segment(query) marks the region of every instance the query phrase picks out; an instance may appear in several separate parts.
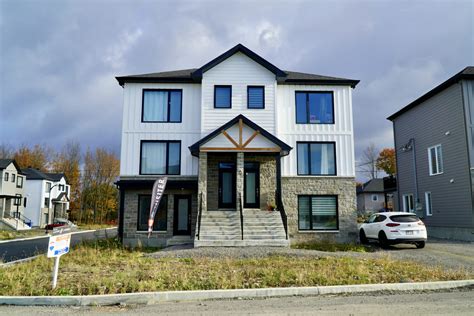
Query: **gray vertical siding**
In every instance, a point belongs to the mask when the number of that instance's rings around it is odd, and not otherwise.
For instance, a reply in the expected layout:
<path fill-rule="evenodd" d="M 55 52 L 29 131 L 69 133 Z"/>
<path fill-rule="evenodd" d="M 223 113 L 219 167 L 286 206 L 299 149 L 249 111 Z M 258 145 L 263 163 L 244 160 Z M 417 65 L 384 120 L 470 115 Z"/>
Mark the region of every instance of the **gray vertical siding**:
<path fill-rule="evenodd" d="M 432 202 L 433 216 L 425 217 L 425 222 L 428 226 L 449 227 L 472 227 L 473 220 L 471 186 L 468 149 L 461 83 L 457 83 L 401 115 L 394 120 L 394 131 L 396 148 L 398 176 L 398 200 L 400 209 L 403 208 L 403 194 L 411 193 L 415 196 L 412 152 L 402 152 L 400 148 L 411 138 L 415 139 L 419 199 L 422 204 L 424 215 L 425 213 L 425 198 L 424 193 L 428 191 L 432 193 Z M 429 176 L 428 152 L 427 148 L 438 144 L 442 145 L 443 163 L 444 171 L 442 175 Z M 445 134 L 449 131 L 449 135 Z"/>
<path fill-rule="evenodd" d="M 466 126 L 466 134 L 468 146 L 468 151 L 470 163 L 471 185 L 471 191 L 472 207 L 473 215 L 472 222 L 472 227 L 474 227 L 474 80 L 464 80 L 461 82 L 463 93 L 463 98 L 465 114 Z"/>

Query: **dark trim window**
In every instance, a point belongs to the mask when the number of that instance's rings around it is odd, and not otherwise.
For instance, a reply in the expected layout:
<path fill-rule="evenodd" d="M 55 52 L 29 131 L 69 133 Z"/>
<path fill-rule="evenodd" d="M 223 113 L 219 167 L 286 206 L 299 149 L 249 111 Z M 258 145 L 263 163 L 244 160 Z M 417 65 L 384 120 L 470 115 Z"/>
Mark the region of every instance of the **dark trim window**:
<path fill-rule="evenodd" d="M 60 184 L 59 187 L 59 191 L 63 192 L 64 190 L 64 185 Z"/>
<path fill-rule="evenodd" d="M 15 183 L 16 177 L 16 175 L 12 173 L 11 176 L 11 182 Z"/>
<path fill-rule="evenodd" d="M 9 173 L 7 172 L 5 172 L 4 177 L 4 181 L 8 181 L 9 179 Z"/>
<path fill-rule="evenodd" d="M 147 175 L 159 175 L 163 174 L 174 175 L 180 175 L 181 145 L 181 141 L 165 141 L 143 140 L 141 141 L 140 156 L 140 174 Z"/>
<path fill-rule="evenodd" d="M 215 85 L 214 88 L 214 108 L 231 108 L 232 106 L 232 86 L 228 85 Z"/>
<path fill-rule="evenodd" d="M 334 124 L 334 103 L 333 92 L 317 91 L 295 91 L 296 113 L 296 124 Z"/>
<path fill-rule="evenodd" d="M 49 208 L 50 200 L 49 198 L 45 198 L 44 201 L 44 208 Z"/>
<path fill-rule="evenodd" d="M 264 86 L 248 86 L 247 89 L 247 107 L 250 109 L 264 109 L 265 107 L 265 91 Z"/>
<path fill-rule="evenodd" d="M 297 171 L 298 175 L 314 175 L 333 176 L 337 174 L 336 167 L 336 159 L 335 142 L 297 142 Z"/>
<path fill-rule="evenodd" d="M 16 194 L 14 200 L 14 205 L 16 206 L 20 206 L 22 201 L 22 195 L 20 194 Z"/>
<path fill-rule="evenodd" d="M 300 231 L 311 230 L 339 230 L 338 215 L 338 198 L 334 195 L 298 195 L 298 226 Z"/>
<path fill-rule="evenodd" d="M 138 210 L 137 227 L 137 231 L 148 231 L 148 222 L 150 211 L 151 195 L 138 195 Z M 167 231 L 167 223 L 168 201 L 168 195 L 163 195 L 160 202 L 155 218 L 153 226 L 153 231 Z"/>
<path fill-rule="evenodd" d="M 27 197 L 24 197 L 23 205 L 26 209 L 27 205 Z"/>
<path fill-rule="evenodd" d="M 182 89 L 143 89 L 142 102 L 142 122 L 179 123 L 182 121 Z"/>
<path fill-rule="evenodd" d="M 18 188 L 22 188 L 23 186 L 23 178 L 22 176 L 18 176 L 17 179 L 16 187 Z"/>

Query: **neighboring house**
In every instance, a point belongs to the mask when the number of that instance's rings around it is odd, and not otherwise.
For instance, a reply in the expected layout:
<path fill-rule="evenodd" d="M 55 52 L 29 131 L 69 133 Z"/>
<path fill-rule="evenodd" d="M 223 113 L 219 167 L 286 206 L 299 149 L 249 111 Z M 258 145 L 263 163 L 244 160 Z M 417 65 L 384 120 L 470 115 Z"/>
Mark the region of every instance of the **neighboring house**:
<path fill-rule="evenodd" d="M 366 214 L 375 212 L 379 211 L 385 207 L 384 179 L 372 179 L 362 185 L 357 187 L 357 209 L 360 214 Z"/>
<path fill-rule="evenodd" d="M 396 151 L 398 191 L 400 208 L 404 211 L 415 211 L 423 217 L 430 236 L 468 240 L 474 240 L 474 210 L 473 206 L 474 178 L 474 67 L 468 67 L 389 117 L 393 123 Z"/>
<path fill-rule="evenodd" d="M 68 218 L 68 214 L 70 197 L 70 187 L 64 174 L 62 173 L 46 173 L 36 169 L 30 168 L 22 170 L 26 177 L 27 186 L 26 187 L 26 195 L 28 198 L 28 203 L 25 209 L 25 215 L 32 220 L 32 226 L 39 227 L 43 227 L 47 224 L 52 223 L 54 218 Z"/>
<path fill-rule="evenodd" d="M 0 159 L 0 229 L 10 229 L 21 230 L 30 229 L 30 222 L 24 215 L 24 207 L 28 202 L 25 196 L 25 177 L 22 173 L 21 170 L 15 161 L 11 159 Z"/>
<path fill-rule="evenodd" d="M 194 243 L 194 246 L 238 246 L 257 245 L 286 246 L 291 241 L 326 240 L 341 242 L 354 241 L 356 236 L 356 210 L 352 102 L 352 90 L 359 81 L 282 70 L 240 44 L 199 68 L 174 71 L 117 77 L 118 82 L 124 89 L 123 119 L 120 178 L 117 184 L 120 190 L 119 233 L 125 244 L 167 245 L 181 243 Z M 147 227 L 152 185 L 159 176 L 167 176 L 168 183 L 156 217 L 152 237 L 147 239 Z M 275 205 L 277 212 L 269 212 Z"/>

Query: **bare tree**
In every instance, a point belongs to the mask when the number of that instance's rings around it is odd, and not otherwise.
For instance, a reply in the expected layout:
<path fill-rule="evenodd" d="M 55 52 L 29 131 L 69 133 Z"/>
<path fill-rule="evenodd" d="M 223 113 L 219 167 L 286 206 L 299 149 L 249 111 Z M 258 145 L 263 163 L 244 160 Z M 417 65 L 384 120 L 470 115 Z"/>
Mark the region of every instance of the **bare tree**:
<path fill-rule="evenodd" d="M 378 151 L 372 142 L 362 153 L 361 158 L 357 166 L 358 172 L 366 176 L 369 180 L 374 179 L 378 177 L 378 172 L 379 170 L 377 166 L 377 159 L 379 155 Z"/>
<path fill-rule="evenodd" d="M 13 147 L 9 144 L 3 143 L 4 144 L 0 144 L 0 159 L 13 159 L 15 151 Z"/>

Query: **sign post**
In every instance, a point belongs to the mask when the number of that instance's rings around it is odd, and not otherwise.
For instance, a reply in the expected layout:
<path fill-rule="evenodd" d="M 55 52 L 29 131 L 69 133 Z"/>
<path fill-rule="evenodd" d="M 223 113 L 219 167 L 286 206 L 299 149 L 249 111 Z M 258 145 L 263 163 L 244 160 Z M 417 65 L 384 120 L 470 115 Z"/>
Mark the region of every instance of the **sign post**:
<path fill-rule="evenodd" d="M 57 285 L 57 282 L 59 267 L 60 256 L 69 252 L 70 248 L 71 232 L 71 227 L 60 227 L 53 229 L 53 235 L 50 236 L 48 245 L 48 249 L 47 258 L 55 257 L 55 261 L 53 273 L 52 289 L 55 289 Z"/>

